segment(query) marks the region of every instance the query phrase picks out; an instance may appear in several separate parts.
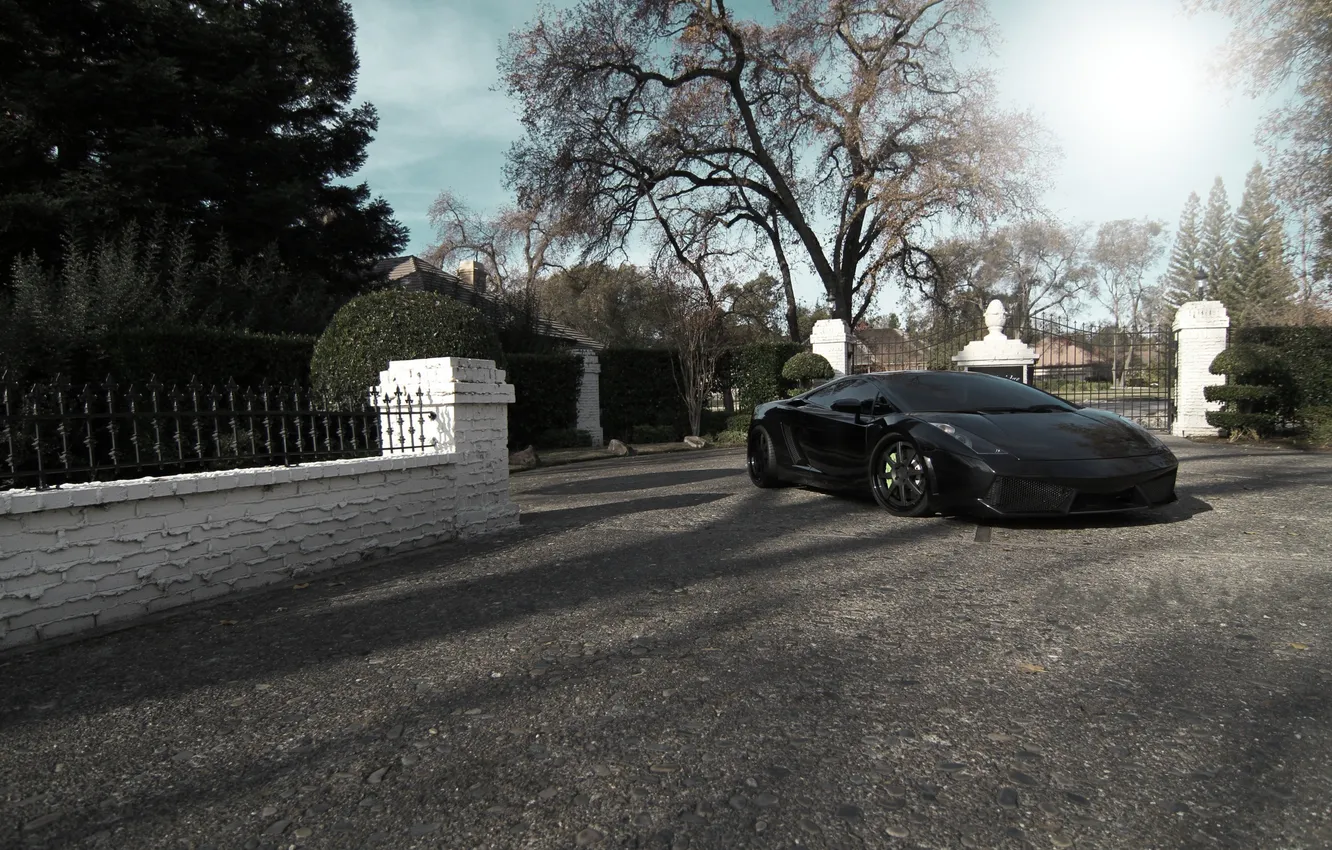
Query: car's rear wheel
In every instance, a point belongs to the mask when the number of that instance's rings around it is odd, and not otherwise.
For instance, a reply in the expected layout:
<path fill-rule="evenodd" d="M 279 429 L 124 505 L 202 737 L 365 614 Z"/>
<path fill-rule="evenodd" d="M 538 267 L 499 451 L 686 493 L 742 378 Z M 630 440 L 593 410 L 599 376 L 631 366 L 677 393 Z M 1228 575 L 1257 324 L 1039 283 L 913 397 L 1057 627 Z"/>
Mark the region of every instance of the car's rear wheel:
<path fill-rule="evenodd" d="M 878 504 L 894 515 L 905 517 L 919 517 L 933 512 L 929 491 L 929 478 L 924 459 L 915 443 L 907 437 L 890 433 L 880 441 L 871 454 L 869 475 L 873 494 Z"/>
<path fill-rule="evenodd" d="M 766 488 L 777 487 L 780 483 L 776 473 L 778 462 L 774 445 L 765 426 L 759 424 L 752 428 L 749 435 L 747 458 L 747 466 L 750 479 L 757 487 Z"/>

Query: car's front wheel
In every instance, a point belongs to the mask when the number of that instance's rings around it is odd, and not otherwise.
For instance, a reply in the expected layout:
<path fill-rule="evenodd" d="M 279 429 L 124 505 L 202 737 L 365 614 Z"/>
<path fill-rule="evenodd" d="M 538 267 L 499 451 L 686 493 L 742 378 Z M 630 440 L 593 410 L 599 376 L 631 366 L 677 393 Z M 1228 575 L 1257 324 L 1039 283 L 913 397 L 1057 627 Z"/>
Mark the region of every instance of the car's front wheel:
<path fill-rule="evenodd" d="M 749 435 L 747 457 L 747 466 L 750 479 L 757 486 L 761 488 L 777 487 L 780 483 L 776 473 L 778 463 L 775 448 L 766 427 L 760 424 L 752 428 Z"/>
<path fill-rule="evenodd" d="M 929 481 L 925 461 L 916 444 L 909 438 L 896 434 L 889 434 L 880 441 L 871 454 L 869 474 L 873 494 L 878 504 L 894 515 L 905 517 L 919 517 L 933 512 L 929 491 Z"/>

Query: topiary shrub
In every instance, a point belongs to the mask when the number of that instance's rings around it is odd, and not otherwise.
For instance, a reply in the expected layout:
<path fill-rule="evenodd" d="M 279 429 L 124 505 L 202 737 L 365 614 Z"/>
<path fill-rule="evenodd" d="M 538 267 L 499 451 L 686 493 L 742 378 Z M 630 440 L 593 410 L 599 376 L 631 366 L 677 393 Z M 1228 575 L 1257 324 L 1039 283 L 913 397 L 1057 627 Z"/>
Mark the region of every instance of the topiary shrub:
<path fill-rule="evenodd" d="M 1231 381 L 1226 385 L 1204 387 L 1204 397 L 1209 401 L 1222 403 L 1221 411 L 1208 411 L 1205 415 L 1209 424 L 1224 431 L 1231 440 L 1267 436 L 1275 432 L 1279 421 L 1278 411 L 1280 395 L 1274 383 L 1280 380 L 1280 359 L 1276 352 L 1261 345 L 1239 344 L 1228 347 L 1216 356 L 1208 370 L 1213 374 L 1224 375 Z"/>
<path fill-rule="evenodd" d="M 782 368 L 782 377 L 797 384 L 787 395 L 792 395 L 814 387 L 833 378 L 835 373 L 829 361 L 821 355 L 812 352 L 802 351 L 786 361 Z"/>
<path fill-rule="evenodd" d="M 371 387 L 377 386 L 380 372 L 387 368 L 389 361 L 442 357 L 480 358 L 501 362 L 503 357 L 497 335 L 478 310 L 439 294 L 389 289 L 362 295 L 350 301 L 338 311 L 316 343 L 311 360 L 311 381 L 316 392 L 322 395 L 327 403 L 350 408 L 363 404 Z"/>

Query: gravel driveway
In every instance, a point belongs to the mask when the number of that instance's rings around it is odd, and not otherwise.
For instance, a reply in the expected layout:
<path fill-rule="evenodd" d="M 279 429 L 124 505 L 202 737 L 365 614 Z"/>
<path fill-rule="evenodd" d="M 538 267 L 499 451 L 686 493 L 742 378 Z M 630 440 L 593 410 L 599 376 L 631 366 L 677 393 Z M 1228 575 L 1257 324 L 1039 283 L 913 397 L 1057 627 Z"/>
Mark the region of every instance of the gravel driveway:
<path fill-rule="evenodd" d="M 93 640 L 0 660 L 0 847 L 226 848 L 293 847 L 562 848 L 566 847 L 821 848 L 895 847 L 1324 848 L 1332 845 L 1332 517 L 1332 455 L 1180 443 L 1182 502 L 1152 516 L 1089 522 L 982 526 L 962 519 L 895 520 L 862 499 L 794 488 L 763 492 L 748 485 L 739 452 L 712 451 L 539 470 L 512 479 L 524 516 L 521 531 L 281 589 Z"/>

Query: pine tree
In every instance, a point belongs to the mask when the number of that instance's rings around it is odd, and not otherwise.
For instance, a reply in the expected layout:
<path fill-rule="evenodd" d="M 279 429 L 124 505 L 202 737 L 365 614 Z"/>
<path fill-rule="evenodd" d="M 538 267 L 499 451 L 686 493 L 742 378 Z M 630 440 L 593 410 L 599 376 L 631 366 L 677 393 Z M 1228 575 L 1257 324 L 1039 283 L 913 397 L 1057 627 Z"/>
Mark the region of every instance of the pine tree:
<path fill-rule="evenodd" d="M 1233 283 L 1233 220 L 1225 188 L 1222 180 L 1218 175 L 1210 192 L 1202 223 L 1198 261 L 1207 277 L 1205 283 L 1207 297 L 1227 302 Z"/>
<path fill-rule="evenodd" d="M 1200 299 L 1205 282 L 1197 280 L 1196 273 L 1200 267 L 1200 246 L 1199 217 L 1201 202 L 1196 192 L 1191 192 L 1183 210 L 1163 282 L 1165 300 L 1173 311 L 1185 302 Z"/>
<path fill-rule="evenodd" d="M 405 245 L 407 234 L 383 199 L 373 199 L 367 186 L 346 183 L 361 166 L 378 120 L 372 105 L 352 103 L 358 65 L 351 8 L 345 0 L 275 0 L 261 3 L 214 0 L 0 0 L 0 195 L 0 291 L 15 258 L 34 253 L 47 264 L 60 259 L 62 235 L 74 231 L 93 243 L 136 221 L 145 226 L 159 216 L 185 227 L 204 245 L 223 232 L 239 258 L 256 257 L 275 242 L 287 266 L 300 273 L 307 289 L 313 276 L 343 296 L 357 290 L 367 265 Z"/>
<path fill-rule="evenodd" d="M 1252 324 L 1280 319 L 1287 313 L 1297 288 L 1285 258 L 1284 228 L 1266 175 L 1260 164 L 1256 163 L 1246 177 L 1245 191 L 1236 215 L 1234 251 L 1235 267 L 1229 300 L 1224 299 L 1232 320 L 1238 324 Z"/>

